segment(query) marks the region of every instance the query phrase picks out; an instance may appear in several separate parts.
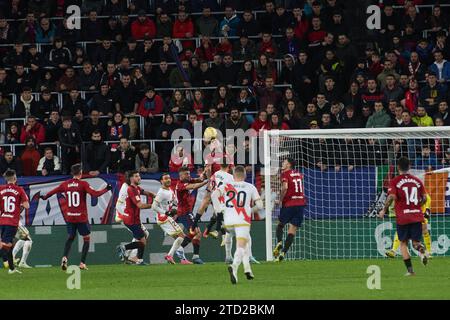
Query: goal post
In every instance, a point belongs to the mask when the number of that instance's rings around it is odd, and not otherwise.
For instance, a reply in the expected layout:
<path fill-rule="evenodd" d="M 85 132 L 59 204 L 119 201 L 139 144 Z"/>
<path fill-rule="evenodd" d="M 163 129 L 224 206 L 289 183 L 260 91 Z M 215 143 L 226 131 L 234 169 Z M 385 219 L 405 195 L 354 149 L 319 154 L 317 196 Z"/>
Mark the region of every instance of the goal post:
<path fill-rule="evenodd" d="M 450 252 L 450 192 L 447 187 L 449 183 L 450 154 L 446 157 L 446 152 L 450 147 L 450 127 L 431 127 L 429 128 L 395 128 L 308 130 L 281 130 L 265 131 L 263 136 L 264 162 L 264 199 L 266 211 L 266 260 L 273 261 L 272 250 L 275 244 L 275 232 L 281 205 L 279 196 L 281 189 L 280 173 L 282 161 L 289 157 L 295 160 L 297 169 L 303 173 L 305 178 L 304 184 L 308 202 L 305 212 L 305 219 L 287 256 L 288 259 L 342 259 L 381 258 L 391 246 L 395 232 L 395 218 L 391 207 L 389 217 L 382 220 L 375 217 L 386 198 L 387 187 L 391 179 L 396 175 L 396 161 L 404 155 L 411 160 L 412 168 L 411 173 L 418 176 L 424 181 L 426 188 L 432 199 L 432 216 L 428 228 L 431 234 L 433 255 L 444 255 Z"/>

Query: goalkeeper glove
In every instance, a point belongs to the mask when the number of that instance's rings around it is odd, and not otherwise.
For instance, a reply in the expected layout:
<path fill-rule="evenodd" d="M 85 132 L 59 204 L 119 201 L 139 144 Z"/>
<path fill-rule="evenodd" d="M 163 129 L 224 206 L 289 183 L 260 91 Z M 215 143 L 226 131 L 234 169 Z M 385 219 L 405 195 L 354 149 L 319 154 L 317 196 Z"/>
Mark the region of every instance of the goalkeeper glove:
<path fill-rule="evenodd" d="M 424 216 L 426 219 L 430 219 L 431 215 L 431 211 L 428 207 L 425 211 Z"/>

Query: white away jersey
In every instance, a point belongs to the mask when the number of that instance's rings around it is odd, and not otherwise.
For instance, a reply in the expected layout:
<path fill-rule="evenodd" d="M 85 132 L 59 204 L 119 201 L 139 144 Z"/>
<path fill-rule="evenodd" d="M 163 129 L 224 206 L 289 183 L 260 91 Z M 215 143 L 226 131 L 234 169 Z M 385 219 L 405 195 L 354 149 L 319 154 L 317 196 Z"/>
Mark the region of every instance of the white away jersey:
<path fill-rule="evenodd" d="M 119 214 L 124 214 L 125 211 L 126 201 L 128 195 L 127 191 L 129 186 L 127 183 L 123 183 L 119 192 L 118 197 L 116 203 L 116 212 Z"/>
<path fill-rule="evenodd" d="M 225 227 L 230 226 L 234 226 L 244 224 L 251 224 L 251 220 L 252 212 L 251 207 L 254 202 L 260 199 L 260 196 L 255 186 L 249 183 L 244 181 L 240 182 L 233 182 L 224 184 L 219 187 L 220 192 L 224 199 L 224 217 Z"/>
<path fill-rule="evenodd" d="M 211 177 L 210 180 L 210 184 L 208 190 L 211 192 L 213 192 L 222 185 L 228 183 L 230 183 L 234 181 L 234 176 L 222 170 L 218 170 L 220 171 L 216 171 Z"/>
<path fill-rule="evenodd" d="M 157 212 L 158 221 L 162 219 L 166 219 L 165 215 L 164 217 L 162 213 L 162 212 L 166 213 L 177 207 L 177 200 L 175 192 L 171 189 L 168 189 L 160 188 L 154 200 L 155 204 L 160 212 Z"/>

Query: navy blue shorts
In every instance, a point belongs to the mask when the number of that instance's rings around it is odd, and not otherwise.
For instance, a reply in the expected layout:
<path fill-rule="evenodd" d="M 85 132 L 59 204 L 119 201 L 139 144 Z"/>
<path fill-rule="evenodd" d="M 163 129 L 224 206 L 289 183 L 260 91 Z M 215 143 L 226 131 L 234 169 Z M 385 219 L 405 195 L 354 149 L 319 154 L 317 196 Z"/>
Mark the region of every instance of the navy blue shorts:
<path fill-rule="evenodd" d="M 304 206 L 295 206 L 291 207 L 282 207 L 280 213 L 279 217 L 279 221 L 284 225 L 288 224 L 288 223 L 297 227 L 301 226 L 304 219 Z"/>
<path fill-rule="evenodd" d="M 135 224 L 131 225 L 124 225 L 132 232 L 134 239 L 139 240 L 143 238 L 145 238 L 145 234 L 142 228 L 141 224 Z"/>
<path fill-rule="evenodd" d="M 14 226 L 4 225 L 2 226 L 0 226 L 0 237 L 2 242 L 7 244 L 12 243 L 15 237 L 18 228 Z"/>
<path fill-rule="evenodd" d="M 189 230 L 193 224 L 194 223 L 193 216 L 192 214 L 186 214 L 182 216 L 179 216 L 176 221 L 178 223 L 182 224 L 186 230 Z"/>
<path fill-rule="evenodd" d="M 85 236 L 90 235 L 90 227 L 89 223 L 69 223 L 68 221 L 67 226 L 67 231 L 70 238 L 75 238 L 77 231 L 81 236 Z"/>
<path fill-rule="evenodd" d="M 421 221 L 416 223 L 409 224 L 403 225 L 398 225 L 397 223 L 397 231 L 398 237 L 400 241 L 406 241 L 410 240 L 417 241 L 421 241 L 422 239 L 422 225 Z"/>

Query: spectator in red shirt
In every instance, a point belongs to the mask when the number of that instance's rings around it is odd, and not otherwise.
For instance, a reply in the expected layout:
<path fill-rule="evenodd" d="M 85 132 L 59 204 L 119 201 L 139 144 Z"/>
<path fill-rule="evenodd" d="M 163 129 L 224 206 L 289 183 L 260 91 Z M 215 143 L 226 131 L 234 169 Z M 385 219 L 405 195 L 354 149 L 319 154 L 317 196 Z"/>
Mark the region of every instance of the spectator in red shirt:
<path fill-rule="evenodd" d="M 156 34 L 156 27 L 154 22 L 149 18 L 145 16 L 145 11 L 141 9 L 138 13 L 138 19 L 134 21 L 131 25 L 131 34 L 133 38 L 137 40 L 141 40 L 145 37 L 151 38 L 151 39 L 155 38 Z"/>
<path fill-rule="evenodd" d="M 172 172 L 178 172 L 179 169 L 184 166 L 187 166 L 191 172 L 192 172 L 194 168 L 192 159 L 191 155 L 186 154 L 183 147 L 179 146 L 177 149 L 175 154 L 172 154 L 169 164 L 169 171 Z"/>
<path fill-rule="evenodd" d="M 180 11 L 176 20 L 173 26 L 173 38 L 181 39 L 186 38 L 190 38 L 194 36 L 194 25 L 191 19 L 189 18 L 188 17 L 186 12 Z M 182 44 L 184 49 L 188 48 L 192 48 L 195 46 L 194 45 L 193 41 L 183 41 Z"/>
<path fill-rule="evenodd" d="M 209 61 L 213 61 L 216 51 L 214 47 L 211 42 L 210 38 L 207 36 L 202 36 L 201 39 L 201 43 L 199 47 L 195 49 L 195 56 L 196 56 L 201 60 Z"/>
<path fill-rule="evenodd" d="M 45 142 L 45 129 L 43 125 L 37 122 L 37 120 L 35 116 L 30 116 L 27 118 L 27 122 L 24 126 L 21 131 L 20 139 L 21 143 L 25 143 L 25 142 L 28 138 L 32 138 L 34 139 L 36 144 L 40 144 L 44 142 Z"/>
<path fill-rule="evenodd" d="M 33 137 L 28 137 L 25 142 L 26 145 L 20 159 L 22 164 L 23 176 L 37 176 L 37 169 L 40 159 L 40 154 L 36 147 L 35 141 Z"/>
<path fill-rule="evenodd" d="M 289 126 L 284 122 L 278 113 L 273 113 L 270 118 L 270 122 L 269 127 L 270 125 L 270 130 L 289 130 Z"/>
<path fill-rule="evenodd" d="M 268 130 L 269 128 L 269 124 L 267 112 L 264 110 L 262 110 L 258 112 L 258 116 L 251 126 L 252 130 L 253 129 L 258 133 L 263 130 Z"/>
<path fill-rule="evenodd" d="M 152 118 L 156 115 L 162 114 L 164 109 L 164 102 L 162 98 L 158 95 L 153 87 L 149 86 L 146 90 L 144 98 L 140 101 L 137 112 L 141 117 L 148 118 L 146 117 Z"/>

